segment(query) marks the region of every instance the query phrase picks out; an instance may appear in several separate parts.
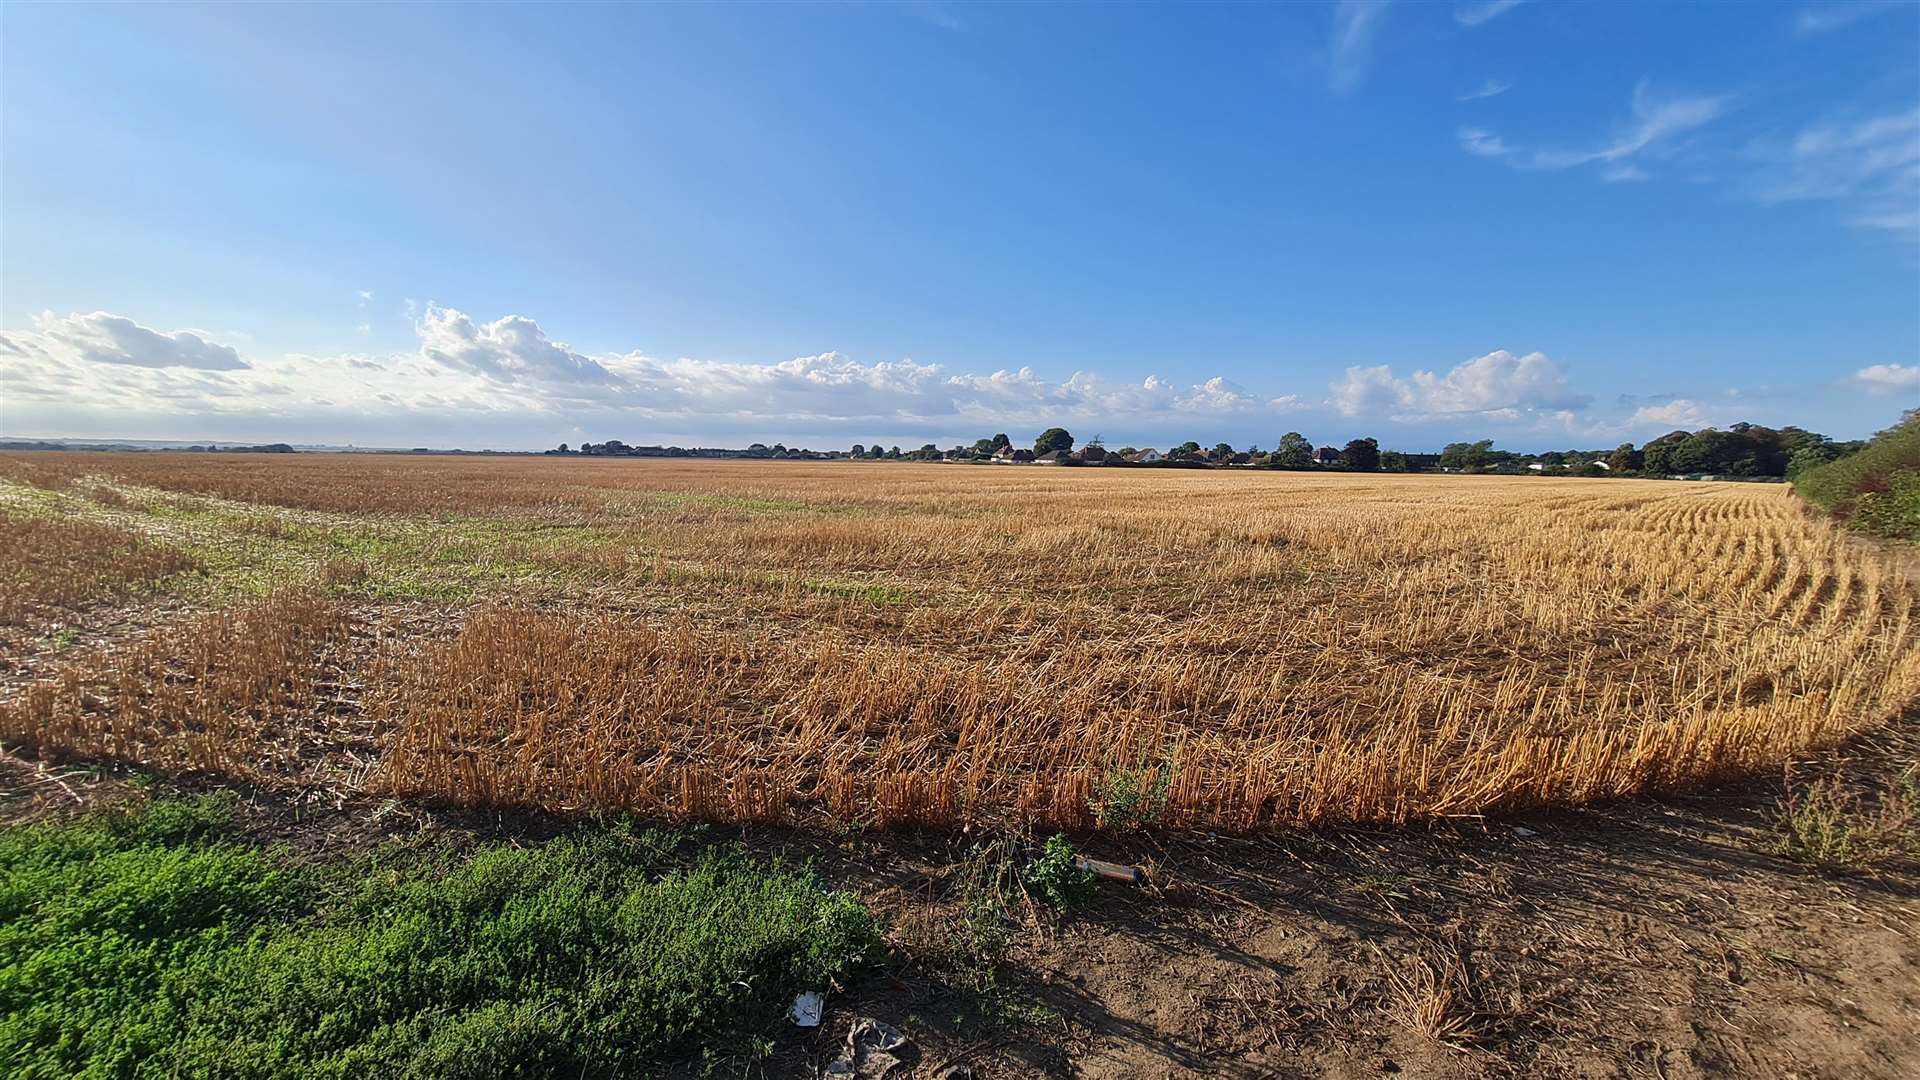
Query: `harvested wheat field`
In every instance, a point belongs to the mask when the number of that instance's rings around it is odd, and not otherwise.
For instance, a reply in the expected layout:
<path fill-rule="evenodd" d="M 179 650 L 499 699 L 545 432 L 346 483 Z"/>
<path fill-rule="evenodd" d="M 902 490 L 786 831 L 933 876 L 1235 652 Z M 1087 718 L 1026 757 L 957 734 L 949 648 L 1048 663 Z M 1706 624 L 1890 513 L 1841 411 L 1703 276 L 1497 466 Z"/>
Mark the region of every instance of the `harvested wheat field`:
<path fill-rule="evenodd" d="M 0 739 L 34 757 L 120 760 L 171 773 L 211 772 L 294 789 L 552 810 L 619 809 L 675 819 L 945 827 L 1000 821 L 1079 829 L 1143 824 L 1239 833 L 1302 824 L 1401 823 L 1586 804 L 1770 769 L 1884 724 L 1920 696 L 1916 579 L 1909 566 L 1808 516 L 1783 486 L 1648 481 L 829 463 L 376 456 L 39 453 L 0 457 L 0 530 L 14 558 L 0 583 L 0 618 L 13 640 Z"/>

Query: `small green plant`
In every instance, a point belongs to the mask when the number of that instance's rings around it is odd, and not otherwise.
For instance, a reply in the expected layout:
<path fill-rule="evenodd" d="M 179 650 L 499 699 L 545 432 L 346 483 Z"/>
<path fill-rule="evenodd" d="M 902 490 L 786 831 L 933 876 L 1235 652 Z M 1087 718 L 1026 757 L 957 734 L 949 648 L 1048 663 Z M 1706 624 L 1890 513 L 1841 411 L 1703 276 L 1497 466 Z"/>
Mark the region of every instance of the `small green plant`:
<path fill-rule="evenodd" d="M 1025 868 L 1023 879 L 1032 894 L 1063 913 L 1070 913 L 1091 900 L 1095 879 L 1091 872 L 1076 864 L 1072 847 L 1063 834 L 1055 834 L 1046 841 L 1039 856 Z"/>
<path fill-rule="evenodd" d="M 1399 875 L 1383 873 L 1368 873 L 1354 880 L 1351 886 L 1355 891 L 1390 899 L 1410 900 L 1406 879 Z"/>
<path fill-rule="evenodd" d="M 1176 754 L 1170 750 L 1156 765 L 1125 766 L 1113 761 L 1097 782 L 1089 805 L 1100 828 L 1122 830 L 1150 825 L 1158 821 L 1167 806 L 1176 765 Z"/>
<path fill-rule="evenodd" d="M 1897 856 L 1920 853 L 1920 764 L 1905 770 L 1893 784 L 1869 799 L 1860 790 L 1845 787 L 1836 779 L 1817 780 L 1796 792 L 1789 790 L 1775 819 L 1775 835 L 1769 847 L 1772 853 L 1828 871 L 1861 872 Z"/>

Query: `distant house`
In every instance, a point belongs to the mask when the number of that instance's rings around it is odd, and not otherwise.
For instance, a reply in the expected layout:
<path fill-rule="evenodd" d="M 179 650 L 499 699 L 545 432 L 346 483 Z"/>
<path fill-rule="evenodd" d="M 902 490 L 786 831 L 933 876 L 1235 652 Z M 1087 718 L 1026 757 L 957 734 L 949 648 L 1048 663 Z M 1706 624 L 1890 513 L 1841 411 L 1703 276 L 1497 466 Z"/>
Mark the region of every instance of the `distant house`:
<path fill-rule="evenodd" d="M 1009 460 L 1015 463 L 1032 463 L 1036 460 L 1033 451 L 1025 449 L 1017 449 L 1012 451 Z"/>
<path fill-rule="evenodd" d="M 1314 460 L 1321 465 L 1335 465 L 1341 463 L 1341 451 L 1332 447 L 1322 447 L 1315 451 Z"/>
<path fill-rule="evenodd" d="M 1034 464 L 1049 465 L 1061 465 L 1067 463 L 1072 455 L 1065 451 L 1055 450 L 1033 457 Z"/>
<path fill-rule="evenodd" d="M 1137 464 L 1152 464 L 1163 460 L 1163 455 L 1155 448 L 1147 448 L 1126 456 L 1127 461 Z"/>
<path fill-rule="evenodd" d="M 1010 463 L 1015 460 L 1016 452 L 1012 446 L 1002 446 L 992 454 L 991 459 L 994 463 Z"/>

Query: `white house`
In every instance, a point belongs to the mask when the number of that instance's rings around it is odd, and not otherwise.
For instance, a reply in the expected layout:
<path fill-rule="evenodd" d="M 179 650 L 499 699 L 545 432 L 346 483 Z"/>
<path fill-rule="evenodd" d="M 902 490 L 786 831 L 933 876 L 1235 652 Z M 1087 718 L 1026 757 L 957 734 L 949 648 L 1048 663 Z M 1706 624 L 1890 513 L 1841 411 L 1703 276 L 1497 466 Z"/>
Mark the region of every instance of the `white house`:
<path fill-rule="evenodd" d="M 1128 456 L 1127 460 L 1134 463 L 1149 464 L 1163 460 L 1163 455 L 1154 448 L 1146 448 Z"/>

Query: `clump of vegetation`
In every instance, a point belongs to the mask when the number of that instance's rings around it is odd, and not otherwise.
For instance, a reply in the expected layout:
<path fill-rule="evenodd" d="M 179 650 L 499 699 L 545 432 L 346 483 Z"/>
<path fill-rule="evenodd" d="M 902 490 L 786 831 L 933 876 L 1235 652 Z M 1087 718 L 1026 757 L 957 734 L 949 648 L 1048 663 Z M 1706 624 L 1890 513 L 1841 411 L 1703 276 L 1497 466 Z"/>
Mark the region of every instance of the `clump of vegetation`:
<path fill-rule="evenodd" d="M 1063 913 L 1072 913 L 1091 899 L 1095 882 L 1093 873 L 1076 863 L 1072 846 L 1063 834 L 1055 834 L 1046 841 L 1039 856 L 1025 868 L 1022 878 L 1033 894 Z"/>
<path fill-rule="evenodd" d="M 1920 411 L 1909 413 L 1898 425 L 1879 433 L 1860 451 L 1799 473 L 1794 478 L 1794 489 L 1802 498 L 1828 512 L 1851 527 L 1870 534 L 1897 539 L 1920 540 Z"/>
<path fill-rule="evenodd" d="M 1167 807 L 1176 763 L 1174 753 L 1169 751 L 1156 765 L 1125 766 L 1113 761 L 1096 783 L 1090 805 L 1099 826 L 1104 829 L 1128 829 L 1151 825 L 1158 821 Z"/>
<path fill-rule="evenodd" d="M 1861 872 L 1902 856 L 1920 855 L 1920 763 L 1908 767 L 1893 783 L 1875 791 L 1865 791 L 1832 778 L 1817 780 L 1796 791 L 1789 790 L 1775 819 L 1775 834 L 1769 847 L 1773 853 L 1831 872 Z"/>
<path fill-rule="evenodd" d="M 479 1077 L 624 1075 L 703 1046 L 752 1047 L 764 1053 L 795 988 L 823 987 L 858 967 L 879 945 L 875 921 L 850 894 L 824 891 L 809 874 L 731 854 L 709 854 L 657 876 L 634 859 L 663 845 L 616 826 L 594 826 L 536 848 L 491 847 L 449 866 L 372 864 L 348 873 L 289 864 L 282 856 L 231 839 L 219 803 L 157 803 L 139 814 L 18 828 L 0 836 L 0 1059 L 16 1077 L 167 1075 Z"/>
<path fill-rule="evenodd" d="M 961 909 L 949 952 L 960 987 L 977 994 L 991 994 L 999 985 L 999 971 L 1013 942 L 1014 925 L 1008 900 L 1020 896 L 1020 881 L 1013 871 L 1011 856 L 1019 838 L 1007 832 L 975 846 L 967 859 L 960 864 L 956 873 Z"/>

